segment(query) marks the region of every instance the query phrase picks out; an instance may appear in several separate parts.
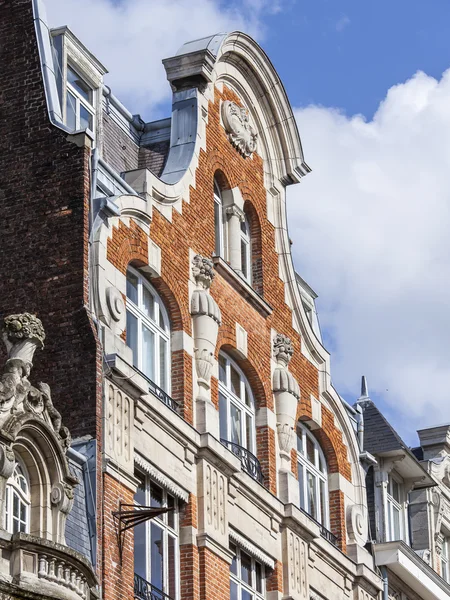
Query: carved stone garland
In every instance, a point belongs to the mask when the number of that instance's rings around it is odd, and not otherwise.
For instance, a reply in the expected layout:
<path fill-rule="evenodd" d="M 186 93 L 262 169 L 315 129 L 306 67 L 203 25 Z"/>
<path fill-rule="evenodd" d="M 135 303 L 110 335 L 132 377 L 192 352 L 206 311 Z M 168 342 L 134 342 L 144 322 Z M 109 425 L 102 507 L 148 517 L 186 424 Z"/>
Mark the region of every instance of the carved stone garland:
<path fill-rule="evenodd" d="M 250 125 L 249 118 L 249 114 L 247 109 L 238 105 L 234 102 L 230 101 L 223 101 L 221 109 L 222 119 L 230 141 L 244 157 L 249 157 L 256 151 L 258 135 L 254 128 Z"/>
<path fill-rule="evenodd" d="M 191 314 L 193 318 L 194 352 L 198 386 L 199 390 L 198 400 L 210 401 L 210 382 L 214 353 L 217 341 L 218 329 L 221 322 L 221 315 L 220 310 L 215 301 L 210 294 L 210 288 L 214 275 L 213 264 L 211 260 L 196 254 L 192 262 L 192 271 L 196 284 L 191 300 Z"/>
<path fill-rule="evenodd" d="M 294 351 L 292 342 L 288 337 L 282 334 L 277 334 L 273 342 L 273 353 L 277 362 L 277 366 L 273 374 L 273 391 L 275 398 L 275 406 L 276 410 L 278 442 L 282 461 L 281 470 L 291 471 L 291 462 L 290 454 L 294 444 L 297 409 L 298 401 L 300 397 L 300 391 L 299 386 L 296 380 L 288 370 L 288 365 L 292 357 Z"/>

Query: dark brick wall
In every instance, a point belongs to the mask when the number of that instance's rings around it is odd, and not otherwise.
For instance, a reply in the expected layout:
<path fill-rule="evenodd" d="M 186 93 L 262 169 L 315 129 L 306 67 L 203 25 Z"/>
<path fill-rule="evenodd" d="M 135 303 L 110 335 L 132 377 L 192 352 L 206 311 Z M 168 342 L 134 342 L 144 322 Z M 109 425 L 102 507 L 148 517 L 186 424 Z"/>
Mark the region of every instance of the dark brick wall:
<path fill-rule="evenodd" d="M 133 141 L 112 119 L 108 114 L 103 113 L 103 137 L 102 158 L 119 173 L 130 170 L 138 169 L 139 147 Z"/>

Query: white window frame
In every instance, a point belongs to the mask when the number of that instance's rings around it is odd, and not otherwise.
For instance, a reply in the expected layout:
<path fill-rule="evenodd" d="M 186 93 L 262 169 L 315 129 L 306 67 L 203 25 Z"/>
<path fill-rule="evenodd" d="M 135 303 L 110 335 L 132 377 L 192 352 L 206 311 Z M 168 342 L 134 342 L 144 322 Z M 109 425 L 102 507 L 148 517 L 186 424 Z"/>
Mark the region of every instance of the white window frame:
<path fill-rule="evenodd" d="M 133 356 L 133 365 L 149 379 L 169 395 L 171 386 L 170 375 L 171 369 L 170 360 L 171 356 L 170 345 L 170 328 L 168 314 L 161 299 L 151 284 L 135 269 L 130 266 L 127 270 L 127 283 L 128 281 L 128 272 L 137 278 L 138 298 L 137 304 L 130 298 L 127 291 L 126 309 L 127 311 L 127 345 L 129 341 L 128 312 L 137 320 L 137 356 Z M 153 378 L 145 371 L 143 356 L 144 352 L 143 347 L 143 327 L 146 327 L 154 336 L 154 351 Z M 144 310 L 143 297 L 143 291 L 145 287 L 153 298 L 154 314 L 153 319 L 149 317 Z M 161 341 L 166 343 L 165 357 L 166 368 L 164 373 L 165 379 L 164 382 L 161 377 L 161 370 L 160 353 Z M 163 326 L 159 325 L 162 318 Z"/>
<path fill-rule="evenodd" d="M 214 179 L 214 214 L 215 236 L 215 254 L 225 259 L 225 231 L 224 210 L 222 194 L 220 187 L 216 179 Z"/>
<path fill-rule="evenodd" d="M 442 546 L 441 557 L 441 577 L 448 583 L 450 583 L 450 537 L 445 536 L 443 540 Z"/>
<path fill-rule="evenodd" d="M 66 86 L 64 102 L 65 120 L 67 126 L 67 101 L 69 92 L 75 99 L 75 117 L 76 121 L 75 132 L 81 129 L 80 107 L 81 105 L 92 115 L 92 129 L 86 128 L 95 136 L 96 121 L 95 123 L 96 114 L 95 103 L 96 92 L 95 88 L 85 76 L 81 74 L 80 70 L 70 62 L 67 62 L 66 69 L 66 80 L 65 82 Z M 68 79 L 68 70 L 69 68 L 77 74 L 79 78 L 83 80 L 87 86 L 91 89 L 91 93 L 92 103 L 88 102 L 71 84 Z"/>
<path fill-rule="evenodd" d="M 250 227 L 247 215 L 245 215 L 245 219 L 241 222 L 240 231 L 240 238 L 241 260 L 241 272 L 244 279 L 250 284 L 252 280 L 251 242 Z M 247 249 L 246 250 L 246 255 L 244 259 L 243 248 Z"/>
<path fill-rule="evenodd" d="M 6 485 L 5 506 L 5 529 L 10 533 L 22 532 L 29 533 L 30 529 L 30 516 L 31 500 L 29 476 L 26 467 L 17 456 L 13 472 L 7 481 Z M 25 519 L 21 519 L 20 510 L 22 506 L 25 510 Z M 14 499 L 17 498 L 17 502 L 18 512 L 14 510 Z M 15 523 L 20 523 L 17 528 L 14 527 Z M 25 489 L 22 488 L 21 481 L 24 485 Z"/>
<path fill-rule="evenodd" d="M 233 560 L 230 566 L 230 599 L 231 597 L 231 582 L 235 583 L 237 587 L 237 600 L 242 600 L 242 591 L 245 591 L 251 595 L 252 600 L 264 600 L 266 589 L 266 580 L 265 565 L 256 559 L 247 552 L 234 543 L 230 543 L 230 550 L 235 553 L 235 561 Z M 241 561 L 241 557 L 242 553 L 246 554 L 251 560 L 251 583 L 249 584 L 242 580 Z M 260 566 L 261 572 L 261 591 L 257 591 L 256 586 L 256 563 Z M 234 573 L 232 569 L 235 563 L 237 573 Z"/>
<path fill-rule="evenodd" d="M 299 423 L 297 427 L 297 464 L 299 481 L 300 503 L 300 507 L 325 527 L 329 529 L 329 502 L 328 483 L 327 464 L 324 453 L 317 440 L 314 436 L 304 425 Z M 316 511 L 314 515 L 311 507 L 308 492 L 308 472 L 314 479 L 314 490 L 316 501 Z M 310 461 L 307 455 L 307 440 L 312 442 L 314 450 L 314 463 Z M 323 513 L 324 519 L 322 516 L 322 495 L 324 499 Z M 321 493 L 321 482 L 323 485 L 323 495 Z M 322 463 L 322 469 L 319 467 Z"/>
<path fill-rule="evenodd" d="M 251 388 L 247 379 L 242 371 L 233 359 L 226 354 L 220 351 L 219 360 L 225 362 L 225 381 L 221 381 L 220 377 L 220 361 L 219 363 L 219 381 L 218 385 L 219 395 L 219 403 L 226 402 L 226 423 L 224 424 L 222 419 L 220 424 L 221 438 L 245 448 L 250 451 L 253 455 L 256 455 L 256 429 L 255 400 Z M 241 419 L 240 443 L 231 439 L 231 409 L 232 405 L 236 410 L 240 411 Z M 231 370 L 233 367 L 239 376 L 240 386 L 240 396 L 236 395 L 232 390 L 231 385 Z M 251 420 L 251 439 L 247 440 L 246 423 L 247 415 Z M 219 419 L 223 414 L 223 410 L 219 405 Z M 246 392 L 250 405 L 247 405 L 245 401 L 245 394 Z M 220 396 L 225 399 L 221 400 Z"/>
<path fill-rule="evenodd" d="M 162 532 L 163 547 L 166 549 L 166 556 L 168 551 L 168 541 L 169 537 L 175 540 L 174 548 L 175 548 L 174 564 L 175 574 L 174 580 L 175 584 L 175 596 L 169 596 L 169 579 L 168 562 L 166 559 L 163 564 L 163 588 L 161 592 L 174 600 L 178 600 L 180 596 L 180 560 L 179 537 L 179 500 L 161 485 L 153 480 L 150 476 L 139 471 L 137 474 L 138 478 L 144 483 L 145 491 L 145 506 L 151 506 L 151 486 L 156 486 L 162 490 L 162 508 L 168 508 L 168 495 L 173 499 L 174 508 L 171 512 L 174 520 L 173 527 L 169 525 L 169 513 L 165 513 L 159 516 L 145 522 L 145 555 L 146 574 L 144 578 L 147 582 L 159 589 L 151 580 L 151 530 L 152 524 L 158 527 Z M 140 507 L 140 503 L 135 499 L 135 505 Z M 158 597 L 157 592 L 154 597 Z"/>
<path fill-rule="evenodd" d="M 407 504 L 403 481 L 397 474 L 393 472 L 389 474 L 386 490 L 386 513 L 387 521 L 386 525 L 387 541 L 394 541 L 401 540 L 407 542 L 406 536 L 407 528 L 406 520 L 407 516 L 406 506 Z M 394 515 L 394 511 L 398 511 L 399 515 L 399 537 L 395 536 Z M 393 486 L 395 481 L 398 485 L 400 501 L 395 499 L 393 493 Z"/>

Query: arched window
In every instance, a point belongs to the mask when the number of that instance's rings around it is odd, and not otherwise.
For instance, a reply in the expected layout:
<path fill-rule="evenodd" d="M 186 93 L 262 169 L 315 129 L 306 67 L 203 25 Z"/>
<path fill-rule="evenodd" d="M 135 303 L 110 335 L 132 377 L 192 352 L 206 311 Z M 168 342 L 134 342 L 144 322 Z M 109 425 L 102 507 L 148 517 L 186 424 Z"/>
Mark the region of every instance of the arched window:
<path fill-rule="evenodd" d="M 5 511 L 5 529 L 12 534 L 19 532 L 29 533 L 30 515 L 30 507 L 31 503 L 29 479 L 25 467 L 22 462 L 16 459 L 15 467 L 12 474 L 8 480 L 6 486 Z"/>
<path fill-rule="evenodd" d="M 309 430 L 304 426 L 299 424 L 297 430 L 297 447 L 298 477 L 300 492 L 300 506 L 314 518 L 327 528 L 329 521 L 328 490 L 327 477 L 327 468 L 325 458 L 322 450 L 318 442 Z"/>
<path fill-rule="evenodd" d="M 244 278 L 250 283 L 251 281 L 251 242 L 249 221 L 248 220 L 247 215 L 245 215 L 245 219 L 241 221 L 240 236 L 241 260 L 241 271 Z"/>
<path fill-rule="evenodd" d="M 223 208 L 222 195 L 221 190 L 218 183 L 216 179 L 214 181 L 214 207 L 215 229 L 215 255 L 224 257 L 224 223 Z"/>
<path fill-rule="evenodd" d="M 154 383 L 168 393 L 170 384 L 169 376 L 170 366 L 170 330 L 168 316 L 163 304 L 155 290 L 139 272 L 129 267 L 127 274 L 127 305 L 126 342 L 133 352 L 133 364 L 138 369 Z"/>
<path fill-rule="evenodd" d="M 255 403 L 250 386 L 246 378 L 235 362 L 222 352 L 219 356 L 219 405 L 220 435 L 222 439 L 245 448 L 254 454 L 256 446 L 255 421 Z"/>

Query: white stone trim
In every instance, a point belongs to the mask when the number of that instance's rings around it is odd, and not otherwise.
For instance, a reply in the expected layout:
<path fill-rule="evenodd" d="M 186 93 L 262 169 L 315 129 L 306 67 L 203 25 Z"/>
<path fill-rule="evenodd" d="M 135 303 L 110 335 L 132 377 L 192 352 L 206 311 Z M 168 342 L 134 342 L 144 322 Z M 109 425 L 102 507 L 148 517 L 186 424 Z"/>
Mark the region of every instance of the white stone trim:
<path fill-rule="evenodd" d="M 135 453 L 134 458 L 135 463 L 147 474 L 151 476 L 154 480 L 171 493 L 171 494 L 185 502 L 188 502 L 189 498 L 189 494 L 183 489 L 145 459 L 139 454 Z"/>
<path fill-rule="evenodd" d="M 275 561 L 268 555 L 263 551 L 256 546 L 246 538 L 241 535 L 236 531 L 230 528 L 229 533 L 230 540 L 234 542 L 241 548 L 251 555 L 263 564 L 269 568 L 274 569 L 275 565 Z"/>

